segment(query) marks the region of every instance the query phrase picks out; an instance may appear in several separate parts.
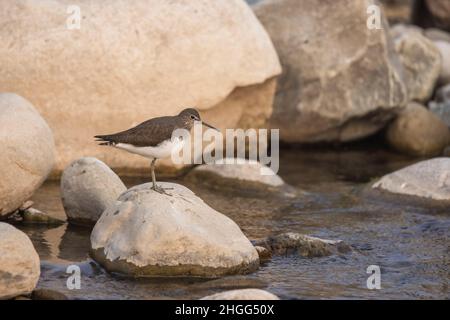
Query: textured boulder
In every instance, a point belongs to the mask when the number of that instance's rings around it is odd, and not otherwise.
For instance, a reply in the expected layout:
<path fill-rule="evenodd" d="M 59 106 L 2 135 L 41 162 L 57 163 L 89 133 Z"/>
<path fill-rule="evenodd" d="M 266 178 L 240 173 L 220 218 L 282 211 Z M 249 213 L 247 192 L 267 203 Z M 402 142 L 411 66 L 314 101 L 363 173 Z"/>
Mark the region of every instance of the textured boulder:
<path fill-rule="evenodd" d="M 434 43 L 423 35 L 420 29 L 409 27 L 402 25 L 397 25 L 391 29 L 391 33 L 394 39 L 395 48 L 399 55 L 404 68 L 404 78 L 410 100 L 423 101 L 427 101 L 431 96 L 442 69 L 442 58 L 439 50 Z"/>
<path fill-rule="evenodd" d="M 392 193 L 413 196 L 435 200 L 441 200 L 450 201 L 450 158 L 437 158 L 429 160 L 423 161 L 394 172 L 383 177 L 371 187 L 381 189 Z"/>
<path fill-rule="evenodd" d="M 173 189 L 166 191 L 171 195 L 164 195 L 151 190 L 151 183 L 135 186 L 121 195 L 115 205 L 109 207 L 102 215 L 95 226 L 91 235 L 92 256 L 108 270 L 136 276 L 198 276 L 209 277 L 250 272 L 255 270 L 259 264 L 258 253 L 236 224 L 232 220 L 211 208 L 187 188 L 174 183 L 159 183 L 164 187 Z"/>
<path fill-rule="evenodd" d="M 40 274 L 40 259 L 29 238 L 23 232 L 8 224 L 0 222 L 0 299 L 9 299 L 21 295 L 30 293 L 35 287 L 38 281 Z"/>
<path fill-rule="evenodd" d="M 283 66 L 283 73 L 279 81 L 271 123 L 273 128 L 280 128 L 281 139 L 290 142 L 347 141 L 365 137 L 374 133 L 384 126 L 394 115 L 394 110 L 406 103 L 406 92 L 402 81 L 400 64 L 392 47 L 386 24 L 379 30 L 370 30 L 367 26 L 367 7 L 375 2 L 367 0 L 352 0 L 326 1 L 319 3 L 315 0 L 265 0 L 253 6 L 255 12 L 271 36 Z"/>
<path fill-rule="evenodd" d="M 446 0 L 425 0 L 425 2 L 428 8 L 432 15 L 437 26 L 450 30 L 450 1 Z"/>
<path fill-rule="evenodd" d="M 434 113 L 438 117 L 448 126 L 450 127 L 450 83 L 448 85 L 439 89 L 436 94 L 435 100 L 429 103 L 429 107 L 430 111 Z"/>
<path fill-rule="evenodd" d="M 228 159 L 226 158 L 219 162 L 214 164 L 206 164 L 198 166 L 189 173 L 189 177 L 195 177 L 202 180 L 207 179 L 213 179 L 215 183 L 228 182 L 235 185 L 238 184 L 246 186 L 265 186 L 275 188 L 283 186 L 284 182 L 274 171 L 258 162 L 242 159 L 243 164 L 235 162 L 238 159 Z"/>
<path fill-rule="evenodd" d="M 390 146 L 397 150 L 408 154 L 420 156 L 435 155 L 441 154 L 443 150 L 450 142 L 450 131 L 446 124 L 434 114 L 421 105 L 413 102 L 409 104 L 389 126 L 386 133 L 386 139 Z"/>
<path fill-rule="evenodd" d="M 96 134 L 104 134 L 123 130 L 155 116 L 174 115 L 186 107 L 198 107 L 205 119 L 220 128 L 264 126 L 271 114 L 275 85 L 275 76 L 281 72 L 277 55 L 269 37 L 244 0 L 214 1 L 195 0 L 180 2 L 161 0 L 136 0 L 131 3 L 116 0 L 104 6 L 95 1 L 84 1 L 81 7 L 81 29 L 68 28 L 65 21 L 73 19 L 66 9 L 75 2 L 68 0 L 44 0 L 38 1 L 0 1 L 0 21 L 2 21 L 0 50 L 2 75 L 0 79 L 0 88 L 24 95 L 34 104 L 48 121 L 55 134 L 58 153 L 56 171 L 61 172 L 72 160 L 85 156 L 94 156 L 120 172 L 139 173 L 148 169 L 148 160 L 121 151 L 97 146 L 92 137 Z"/>
<path fill-rule="evenodd" d="M 341 240 L 327 240 L 296 233 L 289 232 L 273 236 L 271 236 L 254 242 L 256 246 L 260 246 L 267 249 L 274 255 L 278 255 L 297 254 L 304 257 L 319 257 L 328 256 L 334 254 L 341 254 L 351 252 L 353 249 Z"/>
<path fill-rule="evenodd" d="M 258 289 L 240 289 L 234 290 L 226 291 L 211 295 L 202 298 L 201 300 L 279 300 L 279 298 L 273 294 L 264 290 Z"/>
<path fill-rule="evenodd" d="M 69 221 L 81 224 L 95 224 L 103 212 L 109 205 L 113 204 L 120 195 L 127 189 L 119 177 L 107 166 L 102 162 L 94 158 L 81 158 L 71 163 L 64 171 L 61 180 L 61 195 L 64 208 Z"/>
<path fill-rule="evenodd" d="M 55 150 L 52 132 L 45 121 L 28 101 L 18 95 L 10 93 L 1 93 L 0 98 L 0 210 L 0 219 L 19 208 L 45 180 L 53 167 L 55 159 Z"/>

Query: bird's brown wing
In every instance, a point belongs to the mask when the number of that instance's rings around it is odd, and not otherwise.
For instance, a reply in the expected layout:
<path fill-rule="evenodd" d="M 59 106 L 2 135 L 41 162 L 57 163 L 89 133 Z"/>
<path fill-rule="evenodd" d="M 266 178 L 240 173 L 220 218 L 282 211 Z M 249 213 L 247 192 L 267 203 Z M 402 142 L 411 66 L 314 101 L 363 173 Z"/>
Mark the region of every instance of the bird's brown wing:
<path fill-rule="evenodd" d="M 156 146 L 164 140 L 170 139 L 174 130 L 180 127 L 180 125 L 175 117 L 162 117 L 151 119 L 140 124 L 135 127 L 129 129 L 118 133 L 107 135 L 98 135 L 94 137 L 101 141 L 113 144 L 122 143 L 131 144 L 135 146 Z"/>

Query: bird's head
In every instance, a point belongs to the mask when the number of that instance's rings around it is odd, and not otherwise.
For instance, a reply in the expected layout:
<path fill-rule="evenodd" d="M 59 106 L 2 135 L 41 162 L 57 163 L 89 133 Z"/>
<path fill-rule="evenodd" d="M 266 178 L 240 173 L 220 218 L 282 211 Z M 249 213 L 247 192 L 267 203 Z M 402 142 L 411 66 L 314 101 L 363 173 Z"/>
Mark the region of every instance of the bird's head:
<path fill-rule="evenodd" d="M 180 112 L 179 115 L 183 120 L 189 127 L 190 128 L 194 125 L 195 121 L 200 121 L 204 125 L 215 130 L 219 131 L 218 129 L 212 126 L 201 120 L 199 112 L 196 109 L 192 108 L 187 108 Z"/>

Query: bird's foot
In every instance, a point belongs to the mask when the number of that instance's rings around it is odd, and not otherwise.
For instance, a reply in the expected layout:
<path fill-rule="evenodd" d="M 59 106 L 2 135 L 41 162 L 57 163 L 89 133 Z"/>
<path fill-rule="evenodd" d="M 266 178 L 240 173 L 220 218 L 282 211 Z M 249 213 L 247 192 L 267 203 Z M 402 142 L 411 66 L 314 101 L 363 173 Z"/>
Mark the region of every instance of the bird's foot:
<path fill-rule="evenodd" d="M 167 195 L 169 196 L 173 196 L 165 191 L 167 190 L 173 190 L 173 188 L 164 188 L 157 185 L 153 185 L 152 187 L 152 191 L 153 190 L 161 194 Z"/>

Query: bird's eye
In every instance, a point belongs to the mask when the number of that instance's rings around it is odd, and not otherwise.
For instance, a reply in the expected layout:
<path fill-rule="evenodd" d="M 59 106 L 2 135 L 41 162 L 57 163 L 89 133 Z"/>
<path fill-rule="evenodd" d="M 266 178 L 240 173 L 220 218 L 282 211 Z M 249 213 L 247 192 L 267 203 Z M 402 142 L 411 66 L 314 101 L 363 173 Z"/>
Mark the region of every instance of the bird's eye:
<path fill-rule="evenodd" d="M 194 120 L 197 118 L 193 115 L 191 115 L 190 118 Z"/>

